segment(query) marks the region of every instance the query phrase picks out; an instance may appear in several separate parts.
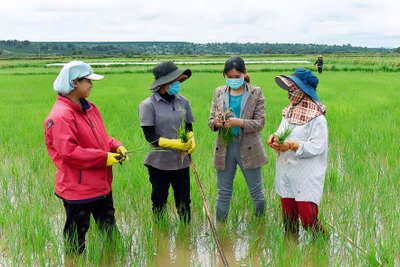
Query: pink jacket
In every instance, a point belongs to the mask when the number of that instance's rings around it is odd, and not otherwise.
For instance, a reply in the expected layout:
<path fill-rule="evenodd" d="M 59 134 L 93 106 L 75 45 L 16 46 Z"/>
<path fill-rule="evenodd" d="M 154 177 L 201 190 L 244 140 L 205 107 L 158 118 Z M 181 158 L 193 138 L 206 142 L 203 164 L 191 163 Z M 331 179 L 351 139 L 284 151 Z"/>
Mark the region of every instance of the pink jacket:
<path fill-rule="evenodd" d="M 46 146 L 49 154 L 57 169 L 56 173 L 55 194 L 68 202 L 73 202 L 81 203 L 93 201 L 102 198 L 111 192 L 112 182 L 112 167 L 106 167 L 107 156 L 107 152 L 115 152 L 122 144 L 118 141 L 108 136 L 99 111 L 93 103 L 82 99 L 82 108 L 63 96 L 58 96 L 57 100 L 48 116 L 44 122 L 44 130 Z"/>

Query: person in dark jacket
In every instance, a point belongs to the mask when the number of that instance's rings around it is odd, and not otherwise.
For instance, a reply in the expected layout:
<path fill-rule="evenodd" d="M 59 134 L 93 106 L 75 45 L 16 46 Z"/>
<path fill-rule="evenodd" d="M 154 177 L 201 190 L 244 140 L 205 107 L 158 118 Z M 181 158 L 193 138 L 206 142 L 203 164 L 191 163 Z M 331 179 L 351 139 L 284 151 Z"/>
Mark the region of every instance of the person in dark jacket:
<path fill-rule="evenodd" d="M 58 94 L 56 102 L 44 122 L 44 129 L 45 141 L 48 152 L 56 168 L 55 195 L 62 199 L 66 214 L 66 220 L 63 233 L 67 254 L 81 254 L 85 249 L 85 235 L 89 228 L 91 214 L 101 230 L 105 231 L 110 237 L 118 233 L 116 226 L 115 213 L 112 194 L 112 165 L 121 162 L 120 156 L 126 156 L 127 151 L 121 143 L 115 139 L 108 136 L 100 113 L 96 106 L 86 99 L 90 94 L 91 88 L 93 87 L 92 80 L 101 80 L 104 76 L 93 73 L 91 66 L 81 61 L 71 61 L 63 67 L 54 83 L 54 89 Z"/>
<path fill-rule="evenodd" d="M 314 64 L 315 67 L 317 65 L 319 75 L 320 74 L 322 74 L 323 67 L 323 63 L 324 64 L 322 55 L 319 55 L 318 58 Z"/>
<path fill-rule="evenodd" d="M 171 61 L 161 63 L 153 69 L 154 81 L 149 88 L 153 94 L 141 102 L 139 106 L 140 124 L 143 130 L 146 140 L 150 143 L 150 147 L 151 152 L 147 153 L 144 163 L 148 170 L 150 182 L 152 186 L 151 201 L 152 199 L 152 210 L 155 217 L 156 221 L 165 214 L 169 188 L 171 185 L 174 191 L 175 203 L 180 219 L 187 223 L 191 221 L 191 212 L 189 159 L 188 154 L 192 154 L 195 148 L 195 143 L 192 124 L 194 119 L 189 102 L 185 97 L 179 94 L 181 83 L 190 78 L 192 73 L 190 69 L 180 69 Z M 181 126 L 182 123 L 188 132 L 189 142 L 183 142 L 180 138 L 177 131 Z M 153 151 L 160 148 L 169 152 L 164 152 Z"/>

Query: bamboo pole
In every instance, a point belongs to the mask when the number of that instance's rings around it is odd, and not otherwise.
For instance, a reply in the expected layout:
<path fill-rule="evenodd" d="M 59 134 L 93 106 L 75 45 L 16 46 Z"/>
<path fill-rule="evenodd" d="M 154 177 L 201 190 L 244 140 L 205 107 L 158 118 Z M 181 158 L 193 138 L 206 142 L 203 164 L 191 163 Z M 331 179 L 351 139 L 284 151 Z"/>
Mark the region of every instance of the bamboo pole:
<path fill-rule="evenodd" d="M 215 241 L 220 255 L 223 263 L 225 267 L 229 267 L 229 265 L 227 261 L 219 239 L 217 234 L 216 229 L 212 221 L 208 207 L 206 201 L 202 186 L 199 179 L 198 174 L 191 156 L 189 153 L 189 158 L 192 168 L 200 193 L 207 216 L 213 235 Z"/>

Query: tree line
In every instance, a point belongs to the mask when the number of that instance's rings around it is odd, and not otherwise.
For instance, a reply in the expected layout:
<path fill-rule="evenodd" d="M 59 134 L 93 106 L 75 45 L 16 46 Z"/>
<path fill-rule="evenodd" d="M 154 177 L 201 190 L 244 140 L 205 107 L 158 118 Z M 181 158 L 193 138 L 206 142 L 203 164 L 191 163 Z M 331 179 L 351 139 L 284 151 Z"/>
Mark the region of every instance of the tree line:
<path fill-rule="evenodd" d="M 347 53 L 390 53 L 395 52 L 400 53 L 400 47 L 395 49 L 385 48 L 374 48 L 355 46 L 348 44 L 339 45 L 288 43 L 216 43 L 168 42 L 33 42 L 26 40 L 0 40 L 0 57 L 57 56 L 69 56 L 73 55 L 92 56 L 122 56 L 126 57 L 139 56 L 164 55 L 201 55 L 250 54 L 324 54 Z"/>

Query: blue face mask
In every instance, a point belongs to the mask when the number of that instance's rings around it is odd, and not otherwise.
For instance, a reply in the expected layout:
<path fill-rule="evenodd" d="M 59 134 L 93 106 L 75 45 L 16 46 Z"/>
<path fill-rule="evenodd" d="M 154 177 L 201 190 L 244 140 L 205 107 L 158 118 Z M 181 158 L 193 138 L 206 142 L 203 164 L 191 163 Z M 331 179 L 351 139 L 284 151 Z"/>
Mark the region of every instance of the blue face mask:
<path fill-rule="evenodd" d="M 243 84 L 244 82 L 244 78 L 236 78 L 230 79 L 232 78 L 226 78 L 226 82 L 228 86 L 234 90 L 236 90 L 240 88 Z"/>
<path fill-rule="evenodd" d="M 170 89 L 166 92 L 170 95 L 175 95 L 179 93 L 180 89 L 180 82 L 178 81 L 175 82 L 169 85 Z"/>

